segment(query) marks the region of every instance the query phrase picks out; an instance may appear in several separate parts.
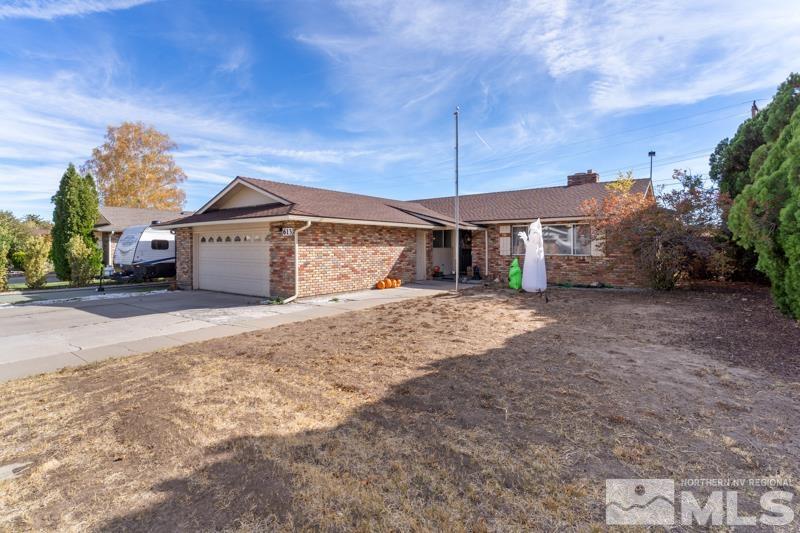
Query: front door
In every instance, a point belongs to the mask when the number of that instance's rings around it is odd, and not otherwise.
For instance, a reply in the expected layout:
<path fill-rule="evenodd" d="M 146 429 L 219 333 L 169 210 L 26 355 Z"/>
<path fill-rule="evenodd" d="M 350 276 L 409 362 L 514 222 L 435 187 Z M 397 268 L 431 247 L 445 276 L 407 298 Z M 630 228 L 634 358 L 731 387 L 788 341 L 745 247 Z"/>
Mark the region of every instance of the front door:
<path fill-rule="evenodd" d="M 459 269 L 462 274 L 466 273 L 467 268 L 472 266 L 472 232 L 468 230 L 459 230 Z"/>

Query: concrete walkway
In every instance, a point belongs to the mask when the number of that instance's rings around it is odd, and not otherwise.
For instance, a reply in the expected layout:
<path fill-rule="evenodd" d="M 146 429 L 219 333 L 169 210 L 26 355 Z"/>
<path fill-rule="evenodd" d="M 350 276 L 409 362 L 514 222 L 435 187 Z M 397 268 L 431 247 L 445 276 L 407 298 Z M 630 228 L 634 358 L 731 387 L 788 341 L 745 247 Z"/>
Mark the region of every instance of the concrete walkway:
<path fill-rule="evenodd" d="M 0 305 L 11 304 L 21 304 L 33 302 L 48 302 L 52 300 L 78 299 L 101 294 L 97 290 L 97 285 L 79 288 L 71 288 L 67 287 L 56 289 L 32 290 L 9 291 L 0 293 Z M 104 285 L 104 289 L 107 294 L 114 293 L 125 293 L 146 292 L 158 289 L 166 289 L 170 286 L 170 282 L 155 282 L 153 283 Z"/>
<path fill-rule="evenodd" d="M 67 300 L 45 304 L 30 304 L 0 307 L 0 382 L 111 358 L 130 355 L 297 322 L 445 292 L 452 289 L 452 283 L 425 282 L 382 291 L 372 290 L 325 297 L 301 299 L 287 305 L 266 305 L 258 298 L 203 291 L 156 292 L 147 294 L 84 301 Z"/>

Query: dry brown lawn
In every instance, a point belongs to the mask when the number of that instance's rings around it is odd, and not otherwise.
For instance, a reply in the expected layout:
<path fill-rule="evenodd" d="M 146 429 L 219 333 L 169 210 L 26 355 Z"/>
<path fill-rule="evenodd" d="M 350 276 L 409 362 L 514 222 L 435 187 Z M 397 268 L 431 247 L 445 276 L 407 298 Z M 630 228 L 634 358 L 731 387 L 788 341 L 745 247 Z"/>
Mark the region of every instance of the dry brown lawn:
<path fill-rule="evenodd" d="M 361 530 L 601 530 L 604 526 L 604 479 L 611 477 L 667 477 L 671 478 L 797 476 L 800 463 L 800 328 L 774 311 L 763 290 L 653 293 L 553 290 L 549 304 L 537 296 L 482 290 L 406 302 L 103 363 L 0 385 L 0 463 L 33 462 L 20 477 L 0 482 L 0 530 Z"/>

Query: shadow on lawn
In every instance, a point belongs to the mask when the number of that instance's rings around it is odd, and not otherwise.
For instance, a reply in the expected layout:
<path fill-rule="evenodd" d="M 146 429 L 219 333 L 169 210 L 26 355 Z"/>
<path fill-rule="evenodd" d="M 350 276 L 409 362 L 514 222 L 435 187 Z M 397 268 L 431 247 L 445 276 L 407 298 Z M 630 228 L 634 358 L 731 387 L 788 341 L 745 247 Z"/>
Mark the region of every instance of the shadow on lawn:
<path fill-rule="evenodd" d="M 449 529 L 461 527 L 497 529 L 535 527 L 550 530 L 584 524 L 603 525 L 603 491 L 605 478 L 652 477 L 715 477 L 722 467 L 728 476 L 753 475 L 753 467 L 743 464 L 741 457 L 695 433 L 698 424 L 720 427 L 737 423 L 741 413 L 720 413 L 718 419 L 698 421 L 680 400 L 681 390 L 670 390 L 668 370 L 661 388 L 633 386 L 623 379 L 626 366 L 615 359 L 587 357 L 561 338 L 573 325 L 564 317 L 539 329 L 510 338 L 503 346 L 483 353 L 442 359 L 430 365 L 428 374 L 395 385 L 383 399 L 363 406 L 337 427 L 287 436 L 238 436 L 205 451 L 214 461 L 186 477 L 166 481 L 154 487 L 165 499 L 144 510 L 111 520 L 101 530 L 216 530 L 234 528 L 267 528 L 278 525 L 330 529 Z M 534 306 L 547 319 L 549 309 L 536 299 L 521 299 L 520 310 Z M 591 337 L 577 343 L 578 350 L 592 350 Z M 355 392 L 360 388 L 357 378 L 350 381 Z"/>
<path fill-rule="evenodd" d="M 561 469 L 557 455 L 561 431 L 576 430 L 583 417 L 565 419 L 563 413 L 585 412 L 584 394 L 566 391 L 562 373 L 549 374 L 547 365 L 565 353 L 556 346 L 535 348 L 547 327 L 511 339 L 504 347 L 478 355 L 442 359 L 429 366 L 427 375 L 397 384 L 383 400 L 362 406 L 340 425 L 325 431 L 310 431 L 286 437 L 243 436 L 220 443 L 205 452 L 215 460 L 188 477 L 170 480 L 154 487 L 167 498 L 152 507 L 111 521 L 102 530 L 209 530 L 289 524 L 295 527 L 349 528 L 356 527 L 443 527 L 460 522 L 493 522 L 501 512 L 509 524 L 527 522 L 528 509 L 514 509 L 516 498 L 544 498 L 545 482 L 560 484 Z M 601 477 L 632 473 L 602 446 L 605 436 L 594 436 L 597 457 L 580 457 L 578 468 Z M 564 362 L 572 375 L 582 374 L 582 365 L 575 358 Z M 596 509 L 583 509 L 582 520 L 601 518 Z M 589 386 L 598 393 L 604 388 L 593 381 Z M 554 432 L 550 427 L 555 420 L 562 428 Z M 354 392 L 358 390 L 358 381 L 349 380 Z M 320 514 L 328 518 L 320 524 Z"/>

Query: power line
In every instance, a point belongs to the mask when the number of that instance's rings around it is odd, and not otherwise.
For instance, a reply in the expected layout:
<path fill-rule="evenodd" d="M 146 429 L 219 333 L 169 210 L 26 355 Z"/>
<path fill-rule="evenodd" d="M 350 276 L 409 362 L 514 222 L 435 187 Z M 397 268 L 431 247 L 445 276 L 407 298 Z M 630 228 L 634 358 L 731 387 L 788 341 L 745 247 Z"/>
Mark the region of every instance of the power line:
<path fill-rule="evenodd" d="M 732 108 L 751 103 L 753 99 L 748 100 L 713 109 L 687 115 L 680 117 L 646 125 L 633 128 L 628 128 L 602 136 L 564 143 L 560 143 L 559 147 L 573 146 L 602 140 L 627 134 L 632 132 L 639 131 L 656 127 L 666 124 L 683 121 L 700 116 Z M 762 101 L 769 98 L 756 98 L 755 101 Z M 480 162 L 481 160 L 467 161 L 470 163 Z M 516 152 L 522 151 L 523 147 L 519 147 Z M 722 119 L 731 117 L 722 117 Z M 490 157 L 485 160 L 491 160 Z M 703 125 L 704 123 L 695 125 Z"/>
<path fill-rule="evenodd" d="M 543 160 L 542 162 L 552 162 L 575 156 L 582 155 L 601 150 L 604 150 L 651 139 L 660 136 L 685 130 L 688 127 L 695 127 L 730 118 L 741 115 L 743 113 L 736 113 L 736 114 L 723 117 L 700 123 L 671 130 L 667 130 L 647 138 L 642 138 L 632 139 L 613 144 L 595 147 L 585 150 Z M 518 168 L 526 164 L 527 160 L 522 160 L 511 165 L 506 165 L 500 168 L 495 168 L 479 170 L 463 174 L 467 177 L 504 170 Z M 526 156 L 524 159 L 528 159 L 536 154 L 530 156 Z"/>
<path fill-rule="evenodd" d="M 560 154 L 556 157 L 550 157 L 542 162 L 550 162 L 557 161 L 580 155 L 634 143 L 638 141 L 646 141 L 659 136 L 682 131 L 688 128 L 701 126 L 742 115 L 744 112 L 727 115 L 699 123 L 687 124 L 677 128 L 664 131 L 650 135 L 627 140 L 617 143 L 595 147 L 579 152 Z M 607 135 L 559 144 L 554 150 L 559 151 L 566 147 L 589 143 L 615 137 L 665 124 L 686 120 L 696 117 L 728 109 L 747 103 L 752 103 L 752 98 L 745 101 L 668 120 L 648 125 L 618 131 Z M 422 165 L 412 172 L 391 176 L 381 176 L 379 180 L 401 180 L 409 178 L 428 176 L 445 172 L 452 159 L 448 158 L 428 166 Z M 470 176 L 495 172 L 517 168 L 525 165 L 534 157 L 547 153 L 549 149 L 542 149 L 527 153 L 521 159 L 517 159 L 513 165 L 480 169 L 465 175 Z M 465 161 L 462 167 L 484 163 L 498 162 L 514 158 L 522 148 L 518 148 L 501 156 Z M 348 183 L 373 183 L 377 181 L 374 177 L 355 180 L 348 180 Z M 426 179 L 426 183 L 448 181 L 449 178 Z M 756 98 L 757 102 L 768 98 Z"/>
<path fill-rule="evenodd" d="M 710 155 L 712 149 L 707 149 L 696 150 L 679 154 L 675 154 L 665 160 L 661 160 L 658 164 L 654 164 L 654 168 L 660 168 L 691 160 L 706 154 Z M 638 162 L 627 165 L 622 165 L 612 170 L 608 170 L 600 171 L 599 174 L 603 174 L 625 170 L 635 170 L 649 167 L 649 163 L 645 163 L 639 164 Z M 560 186 L 564 184 L 564 178 L 560 177 L 549 181 L 536 183 L 534 187 Z"/>

